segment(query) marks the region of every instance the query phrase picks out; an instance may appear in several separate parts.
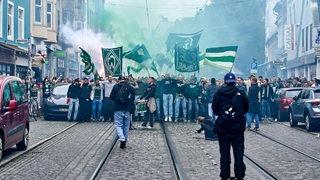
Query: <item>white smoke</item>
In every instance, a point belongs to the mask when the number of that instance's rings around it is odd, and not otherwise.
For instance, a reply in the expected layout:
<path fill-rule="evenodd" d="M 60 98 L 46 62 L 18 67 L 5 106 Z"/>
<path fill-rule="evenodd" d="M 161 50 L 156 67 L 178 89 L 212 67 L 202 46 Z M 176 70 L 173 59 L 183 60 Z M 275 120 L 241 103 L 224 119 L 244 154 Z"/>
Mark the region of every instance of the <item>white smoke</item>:
<path fill-rule="evenodd" d="M 64 25 L 60 30 L 62 39 L 65 41 L 64 43 L 72 45 L 74 49 L 78 50 L 79 52 L 82 51 L 78 48 L 80 47 L 85 50 L 90 54 L 92 62 L 94 63 L 97 70 L 100 75 L 104 76 L 104 70 L 102 52 L 102 48 L 107 48 L 116 46 L 114 42 L 104 34 L 100 33 L 94 33 L 92 30 L 88 29 L 83 29 L 76 31 L 75 31 L 68 25 Z"/>

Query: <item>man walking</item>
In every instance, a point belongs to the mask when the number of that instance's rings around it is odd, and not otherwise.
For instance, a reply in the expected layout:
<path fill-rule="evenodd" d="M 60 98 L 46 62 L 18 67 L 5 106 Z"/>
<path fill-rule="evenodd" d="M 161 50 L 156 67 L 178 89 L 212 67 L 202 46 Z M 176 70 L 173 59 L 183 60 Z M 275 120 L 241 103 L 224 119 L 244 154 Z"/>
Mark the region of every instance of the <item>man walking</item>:
<path fill-rule="evenodd" d="M 79 106 L 80 118 L 79 120 L 80 122 L 89 121 L 91 116 L 91 108 L 87 108 L 90 107 L 92 107 L 92 102 L 90 98 L 90 93 L 91 95 L 92 88 L 89 84 L 89 81 L 87 77 L 84 77 L 83 80 L 83 82 L 81 86 L 81 93 L 79 99 Z"/>
<path fill-rule="evenodd" d="M 230 178 L 230 162 L 231 164 L 230 149 L 232 145 L 234 157 L 234 171 L 236 179 L 244 179 L 246 167 L 243 160 L 244 152 L 244 133 L 246 126 L 245 114 L 247 113 L 249 104 L 247 96 L 245 92 L 237 88 L 235 84 L 236 80 L 235 75 L 231 73 L 227 73 L 224 78 L 225 86 L 221 87 L 218 91 L 214 96 L 212 104 L 213 113 L 218 116 L 218 117 L 215 123 L 215 131 L 218 135 L 220 151 L 220 175 L 221 179 L 225 180 Z"/>
<path fill-rule="evenodd" d="M 120 141 L 120 148 L 122 149 L 126 147 L 126 143 L 128 139 L 128 133 L 129 131 L 131 114 L 135 111 L 135 107 L 134 103 L 135 97 L 135 92 L 133 87 L 129 85 L 125 78 L 121 76 L 119 78 L 119 83 L 114 86 L 112 90 L 110 95 L 110 99 L 113 101 L 114 117 L 114 121 L 119 141 Z"/>
<path fill-rule="evenodd" d="M 255 119 L 255 126 L 254 130 L 258 130 L 259 128 L 259 109 L 260 105 L 259 100 L 259 95 L 260 89 L 257 83 L 257 78 L 255 77 L 253 77 L 250 79 L 251 85 L 248 92 L 249 105 L 249 109 L 247 115 L 247 128 L 250 129 L 251 129 L 252 120 Z"/>

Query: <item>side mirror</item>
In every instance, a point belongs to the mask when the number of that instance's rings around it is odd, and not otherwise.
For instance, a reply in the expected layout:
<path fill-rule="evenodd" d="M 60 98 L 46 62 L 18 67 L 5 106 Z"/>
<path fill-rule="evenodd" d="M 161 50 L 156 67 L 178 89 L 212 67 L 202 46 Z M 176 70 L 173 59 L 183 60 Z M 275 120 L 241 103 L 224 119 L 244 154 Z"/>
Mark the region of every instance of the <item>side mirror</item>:
<path fill-rule="evenodd" d="M 13 111 L 17 109 L 18 105 L 16 100 L 10 100 L 9 102 L 9 106 L 7 107 L 5 107 L 5 111 Z"/>

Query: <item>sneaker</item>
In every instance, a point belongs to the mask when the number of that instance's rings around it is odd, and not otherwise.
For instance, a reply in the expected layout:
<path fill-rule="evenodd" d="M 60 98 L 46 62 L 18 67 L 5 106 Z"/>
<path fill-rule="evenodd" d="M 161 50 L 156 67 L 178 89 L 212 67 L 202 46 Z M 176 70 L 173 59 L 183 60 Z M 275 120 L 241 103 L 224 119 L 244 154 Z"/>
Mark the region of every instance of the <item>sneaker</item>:
<path fill-rule="evenodd" d="M 152 129 L 154 127 L 149 126 L 145 127 L 148 129 Z"/>
<path fill-rule="evenodd" d="M 251 127 L 247 127 L 247 130 L 250 131 L 251 129 Z"/>
<path fill-rule="evenodd" d="M 126 147 L 126 141 L 120 141 L 120 148 L 123 149 Z"/>
<path fill-rule="evenodd" d="M 167 122 L 168 121 L 168 117 L 165 117 L 164 121 Z"/>
<path fill-rule="evenodd" d="M 259 128 L 254 128 L 255 131 L 259 131 Z"/>
<path fill-rule="evenodd" d="M 188 124 L 190 121 L 191 120 L 187 120 Z"/>
<path fill-rule="evenodd" d="M 183 122 L 187 122 L 186 118 L 183 118 Z"/>
<path fill-rule="evenodd" d="M 139 124 L 138 128 L 146 128 L 146 126 L 140 125 Z"/>
<path fill-rule="evenodd" d="M 168 117 L 168 121 L 171 122 L 172 121 L 171 117 Z"/>

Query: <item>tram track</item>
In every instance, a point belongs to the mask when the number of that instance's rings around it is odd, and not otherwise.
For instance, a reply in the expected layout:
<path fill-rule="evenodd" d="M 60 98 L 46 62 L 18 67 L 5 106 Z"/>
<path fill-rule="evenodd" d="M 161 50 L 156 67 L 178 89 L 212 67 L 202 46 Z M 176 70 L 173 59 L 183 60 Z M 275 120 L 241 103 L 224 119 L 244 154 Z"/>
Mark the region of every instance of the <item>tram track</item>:
<path fill-rule="evenodd" d="M 0 163 L 0 168 L 11 162 L 20 157 L 30 152 L 38 147 L 43 144 L 51 140 L 59 135 L 76 126 L 79 123 L 75 123 L 54 134 L 47 138 L 42 140 L 39 142 L 35 144 L 23 151 L 21 151 L 11 157 L 7 158 L 9 159 L 1 160 Z"/>
<path fill-rule="evenodd" d="M 179 161 L 177 158 L 177 152 L 173 145 L 171 137 L 168 135 L 168 131 L 166 126 L 164 123 L 160 123 L 160 126 L 163 133 L 163 137 L 166 143 L 169 155 L 171 159 L 171 165 L 173 166 L 174 170 L 174 174 L 175 179 L 181 180 L 184 179 L 188 179 L 181 166 L 180 165 Z M 112 157 L 117 150 L 117 146 L 116 148 L 118 138 L 115 136 L 105 155 L 101 160 L 99 164 L 94 171 L 91 176 L 90 179 L 91 180 L 101 179 L 100 173 L 106 169 L 108 169 L 108 162 Z"/>
<path fill-rule="evenodd" d="M 272 142 L 276 142 L 276 143 L 281 145 L 287 148 L 296 152 L 305 156 L 318 162 L 320 162 L 320 158 L 318 158 L 307 153 L 300 150 L 299 149 L 292 146 L 288 144 L 282 142 L 273 138 L 258 131 L 253 131 L 254 133 L 259 134 L 259 135 L 272 141 Z"/>

